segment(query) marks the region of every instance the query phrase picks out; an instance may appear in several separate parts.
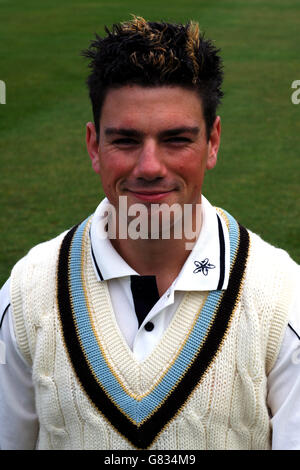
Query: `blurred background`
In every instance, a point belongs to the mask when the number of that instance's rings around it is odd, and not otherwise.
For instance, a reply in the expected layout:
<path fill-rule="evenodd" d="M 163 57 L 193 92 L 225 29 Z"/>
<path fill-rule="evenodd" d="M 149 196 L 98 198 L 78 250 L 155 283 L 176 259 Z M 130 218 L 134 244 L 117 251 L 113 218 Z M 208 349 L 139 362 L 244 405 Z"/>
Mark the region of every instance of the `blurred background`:
<path fill-rule="evenodd" d="M 80 51 L 88 46 L 95 33 L 102 34 L 106 25 L 130 19 L 130 13 L 142 16 L 149 20 L 161 20 L 184 23 L 191 19 L 198 21 L 202 30 L 221 48 L 225 66 L 224 99 L 219 111 L 222 121 L 222 137 L 218 166 L 207 175 L 203 194 L 215 205 L 224 207 L 244 225 L 258 233 L 266 240 L 289 251 L 294 259 L 300 263 L 299 228 L 300 106 L 292 103 L 292 82 L 300 79 L 300 0 L 252 0 L 248 2 L 240 0 L 151 0 L 101 1 L 59 0 L 27 1 L 0 0 L 0 79 L 6 83 L 6 104 L 0 104 L 0 286 L 7 280 L 13 264 L 35 244 L 53 237 L 80 221 L 94 211 L 103 195 L 97 175 L 93 173 L 85 146 L 85 123 L 93 119 L 85 82 L 88 72 L 87 61 L 80 56 Z"/>

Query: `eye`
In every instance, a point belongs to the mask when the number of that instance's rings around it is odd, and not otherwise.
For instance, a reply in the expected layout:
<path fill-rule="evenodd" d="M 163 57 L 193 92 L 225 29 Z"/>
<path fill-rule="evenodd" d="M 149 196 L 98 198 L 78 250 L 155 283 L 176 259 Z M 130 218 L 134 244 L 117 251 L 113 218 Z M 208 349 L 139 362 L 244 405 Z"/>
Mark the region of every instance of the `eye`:
<path fill-rule="evenodd" d="M 180 136 L 175 136 L 167 139 L 166 140 L 167 143 L 182 144 L 186 143 L 190 143 L 191 141 L 192 140 L 186 137 Z"/>
<path fill-rule="evenodd" d="M 129 145 L 133 145 L 138 143 L 137 141 L 132 138 L 128 138 L 130 137 L 126 138 L 121 138 L 113 140 L 112 144 L 113 143 L 115 145 L 125 145 L 123 146 Z"/>

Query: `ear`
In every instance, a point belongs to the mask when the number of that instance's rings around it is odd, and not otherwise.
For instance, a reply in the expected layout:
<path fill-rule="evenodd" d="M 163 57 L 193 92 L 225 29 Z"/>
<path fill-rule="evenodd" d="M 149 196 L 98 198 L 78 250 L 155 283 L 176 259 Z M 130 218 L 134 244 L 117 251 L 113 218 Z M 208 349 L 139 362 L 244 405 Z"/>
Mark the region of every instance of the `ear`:
<path fill-rule="evenodd" d="M 217 156 L 220 144 L 221 128 L 221 123 L 220 116 L 217 116 L 213 125 L 210 136 L 209 141 L 208 152 L 208 156 L 207 160 L 206 167 L 208 170 L 214 168 L 217 162 Z"/>
<path fill-rule="evenodd" d="M 88 122 L 86 126 L 86 143 L 88 152 L 91 159 L 93 170 L 98 174 L 100 174 L 99 150 L 99 144 L 97 141 L 97 137 L 95 127 L 93 123 L 92 122 Z"/>

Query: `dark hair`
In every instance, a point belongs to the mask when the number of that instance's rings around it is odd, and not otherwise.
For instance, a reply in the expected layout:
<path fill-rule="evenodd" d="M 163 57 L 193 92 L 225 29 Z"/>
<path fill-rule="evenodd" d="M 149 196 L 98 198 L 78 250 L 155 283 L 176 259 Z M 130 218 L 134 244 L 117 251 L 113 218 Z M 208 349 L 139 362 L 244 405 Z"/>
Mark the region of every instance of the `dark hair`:
<path fill-rule="evenodd" d="M 219 51 L 209 39 L 205 39 L 203 34 L 199 31 L 199 25 L 193 21 L 185 25 L 160 22 L 148 22 L 143 18 L 134 16 L 131 21 L 114 24 L 111 31 L 105 26 L 106 37 L 102 38 L 96 35 L 96 40 L 92 41 L 89 48 L 81 52 L 83 56 L 91 59 L 89 65 L 91 72 L 87 80 L 96 130 L 98 138 L 101 109 L 108 89 L 133 84 L 148 87 L 168 85 L 181 86 L 198 91 L 202 101 L 207 137 L 208 139 L 216 116 L 216 110 L 223 95 L 221 88 L 223 76 L 223 69 Z"/>

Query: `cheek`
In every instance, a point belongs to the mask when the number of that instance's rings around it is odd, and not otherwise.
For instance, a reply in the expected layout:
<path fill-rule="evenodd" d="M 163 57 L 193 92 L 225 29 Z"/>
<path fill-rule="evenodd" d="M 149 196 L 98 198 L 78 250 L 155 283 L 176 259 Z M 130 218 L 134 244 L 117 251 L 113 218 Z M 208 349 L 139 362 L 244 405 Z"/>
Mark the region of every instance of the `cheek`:
<path fill-rule="evenodd" d="M 107 158 L 101 158 L 100 163 L 100 168 L 101 174 L 106 176 L 110 180 L 119 178 L 120 177 L 128 172 L 128 164 L 127 164 L 125 159 L 124 158 L 122 159 L 117 157 L 109 156 L 105 157 Z"/>
<path fill-rule="evenodd" d="M 120 183 L 126 179 L 130 173 L 130 169 L 128 163 L 125 158 L 121 158 L 116 155 L 106 155 L 104 159 L 104 154 L 100 161 L 100 175 L 103 189 L 105 193 L 109 199 L 114 200 L 117 192 L 120 191 Z"/>
<path fill-rule="evenodd" d="M 183 179 L 185 179 L 187 183 L 192 184 L 193 184 L 193 182 L 197 185 L 203 178 L 205 170 L 205 166 L 201 160 L 197 160 L 192 160 L 186 161 L 179 166 L 179 171 Z"/>

